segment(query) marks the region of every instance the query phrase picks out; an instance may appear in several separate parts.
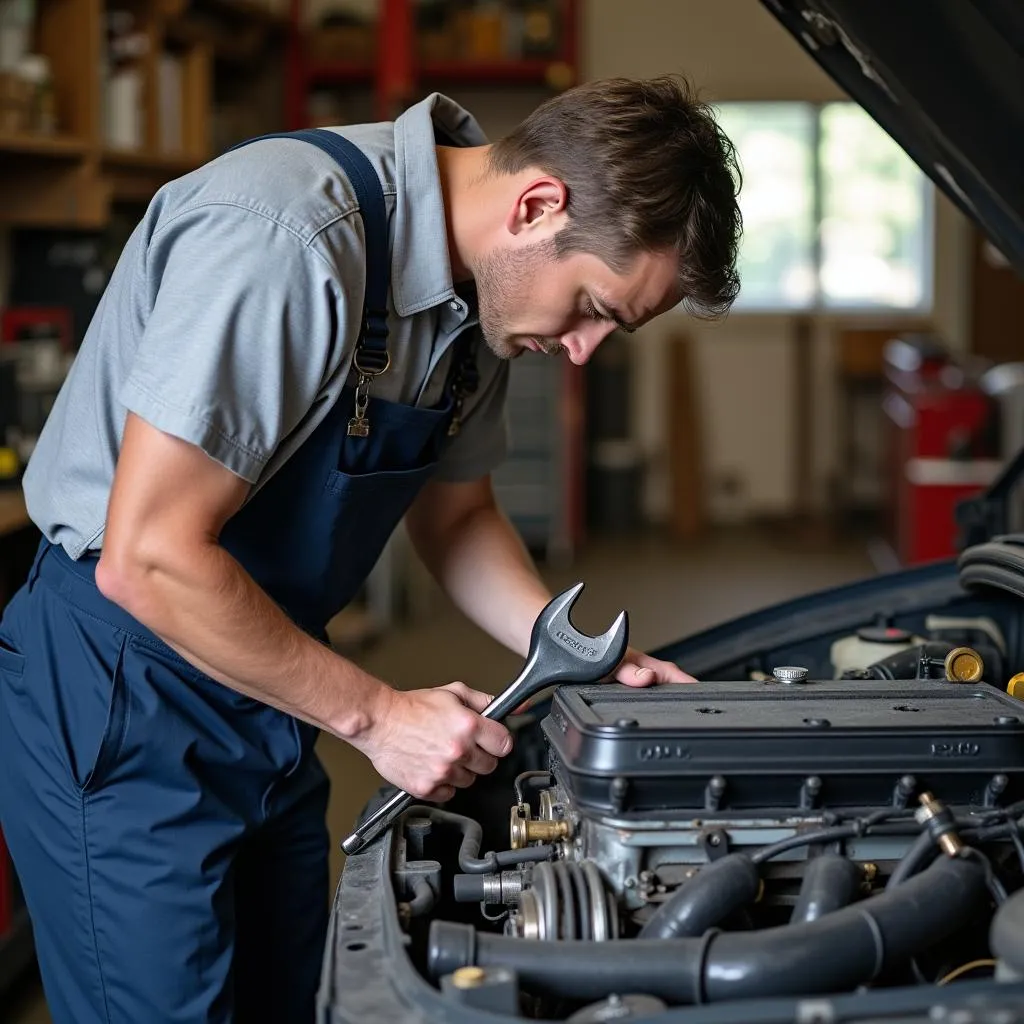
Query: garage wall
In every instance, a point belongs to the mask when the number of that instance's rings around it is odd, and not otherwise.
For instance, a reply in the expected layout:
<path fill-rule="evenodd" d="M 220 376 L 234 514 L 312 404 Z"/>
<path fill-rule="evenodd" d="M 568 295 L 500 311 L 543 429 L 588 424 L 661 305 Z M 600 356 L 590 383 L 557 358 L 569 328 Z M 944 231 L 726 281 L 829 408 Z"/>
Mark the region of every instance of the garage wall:
<path fill-rule="evenodd" d="M 869 317 L 842 320 L 819 315 L 812 319 L 814 395 L 795 394 L 792 316 L 736 313 L 723 324 L 705 325 L 682 314 L 667 314 L 630 339 L 634 360 L 633 387 L 634 433 L 649 466 L 643 501 L 648 518 L 658 522 L 668 516 L 667 347 L 671 336 L 682 331 L 694 339 L 706 498 L 713 519 L 732 520 L 752 515 L 784 515 L 796 509 L 796 403 L 809 403 L 813 428 L 811 500 L 824 508 L 837 465 L 837 431 L 832 349 L 836 326 L 871 322 Z M 587 79 L 613 76 L 644 77 L 681 70 L 691 77 L 709 100 L 799 100 L 822 103 L 847 97 L 755 0 L 582 0 L 582 71 Z M 935 202 L 934 325 L 953 347 L 968 346 L 969 229 L 965 219 L 940 195 Z M 503 135 L 545 97 L 533 90 L 452 90 L 451 96 L 472 110 L 492 139 Z"/>
<path fill-rule="evenodd" d="M 680 314 L 668 314 L 634 336 L 635 435 L 642 445 L 650 467 L 645 496 L 646 511 L 653 520 L 663 519 L 668 511 L 666 414 L 667 338 L 679 330 L 694 337 L 707 501 L 715 519 L 733 519 L 749 514 L 784 514 L 795 509 L 795 403 L 811 401 L 813 494 L 816 505 L 824 505 L 830 477 L 837 471 L 835 408 L 831 352 L 835 320 L 818 316 L 813 323 L 815 396 L 795 395 L 793 381 L 792 317 L 734 314 L 723 324 L 709 327 Z M 585 73 L 589 79 L 617 75 L 644 77 L 681 70 L 689 75 L 711 101 L 772 99 L 822 102 L 846 97 L 755 0 L 628 0 L 583 0 Z M 968 225 L 955 209 L 940 196 L 936 201 L 935 325 L 953 346 L 968 346 Z"/>

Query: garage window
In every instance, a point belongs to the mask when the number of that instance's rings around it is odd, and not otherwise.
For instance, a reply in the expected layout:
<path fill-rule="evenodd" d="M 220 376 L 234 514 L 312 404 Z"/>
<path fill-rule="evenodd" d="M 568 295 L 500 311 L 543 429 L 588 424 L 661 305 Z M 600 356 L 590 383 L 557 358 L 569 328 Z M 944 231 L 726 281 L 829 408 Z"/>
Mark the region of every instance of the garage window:
<path fill-rule="evenodd" d="M 735 309 L 776 311 L 819 309 L 928 311 L 932 304 L 933 189 L 925 176 L 891 138 L 857 105 L 846 101 L 826 104 L 749 102 L 721 104 L 718 108 L 721 124 L 736 146 L 744 180 L 740 200 L 745 224 L 740 260 L 742 290 Z"/>

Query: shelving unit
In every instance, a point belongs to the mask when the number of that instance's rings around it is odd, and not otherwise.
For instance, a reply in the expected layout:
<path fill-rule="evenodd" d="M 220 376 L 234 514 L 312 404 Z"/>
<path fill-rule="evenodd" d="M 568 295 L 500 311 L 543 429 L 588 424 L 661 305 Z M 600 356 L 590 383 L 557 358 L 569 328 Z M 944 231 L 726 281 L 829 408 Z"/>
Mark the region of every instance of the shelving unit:
<path fill-rule="evenodd" d="M 64 159 L 76 159 L 84 156 L 88 149 L 87 145 L 82 139 L 65 134 L 43 135 L 24 132 L 22 133 L 0 133 L 0 152 L 6 161 L 26 157 Z"/>
<path fill-rule="evenodd" d="M 529 85 L 563 91 L 578 80 L 578 0 L 556 0 L 559 45 L 556 51 L 543 57 L 491 59 L 418 59 L 415 32 L 415 0 L 379 0 L 375 54 L 363 60 L 317 59 L 311 55 L 304 20 L 304 0 L 290 0 L 292 30 L 289 42 L 287 115 L 290 128 L 306 127 L 309 122 L 307 103 L 312 88 L 328 86 L 360 86 L 373 88 L 375 118 L 387 120 L 429 88 L 450 84 L 475 85 Z"/>
<path fill-rule="evenodd" d="M 31 50 L 48 58 L 52 76 L 58 130 L 51 134 L 27 132 L 0 133 L 0 226 L 96 229 L 106 225 L 114 201 L 146 201 L 162 184 L 202 164 L 211 154 L 211 113 L 214 66 L 255 64 L 270 40 L 281 42 L 290 30 L 289 19 L 251 0 L 37 0 L 37 18 Z M 148 45 L 137 58 L 142 130 L 139 145 L 127 150 L 109 146 L 104 125 L 104 77 L 107 17 L 114 12 L 130 12 Z M 174 76 L 161 81 L 161 60 L 173 56 Z M 167 110 L 175 123 L 161 121 Z"/>

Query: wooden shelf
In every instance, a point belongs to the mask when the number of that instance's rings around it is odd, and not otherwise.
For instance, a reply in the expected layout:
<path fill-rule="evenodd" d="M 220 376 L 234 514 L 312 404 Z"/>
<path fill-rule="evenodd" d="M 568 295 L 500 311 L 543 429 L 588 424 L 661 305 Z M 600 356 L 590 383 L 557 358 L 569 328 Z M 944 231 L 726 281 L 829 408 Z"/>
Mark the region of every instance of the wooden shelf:
<path fill-rule="evenodd" d="M 127 150 L 112 148 L 105 148 L 102 153 L 102 162 L 105 167 L 152 172 L 174 176 L 187 173 L 199 166 L 202 161 L 183 154 L 168 154 L 143 150 Z"/>
<path fill-rule="evenodd" d="M 162 185 L 195 169 L 202 163 L 201 159 L 145 151 L 107 149 L 102 152 L 102 163 L 103 177 L 110 183 L 112 201 L 141 204 L 147 202 Z"/>
<path fill-rule="evenodd" d="M 0 227 L 96 229 L 109 220 L 111 199 L 146 201 L 164 183 L 193 169 L 204 161 L 209 144 L 209 114 L 213 90 L 211 46 L 206 35 L 185 33 L 178 39 L 168 27 L 183 15 L 189 0 L 125 0 L 135 18 L 133 31 L 146 43 L 132 70 L 138 75 L 142 124 L 141 151 L 121 152 L 105 147 L 104 127 L 105 85 L 101 70 L 106 64 L 104 18 L 121 0 L 57 0 L 38 4 L 32 47 L 48 59 L 52 70 L 55 113 L 62 132 L 51 136 L 27 133 L 0 133 Z M 192 6 L 211 22 L 223 23 L 226 35 L 240 38 L 249 34 L 246 26 L 255 26 L 252 35 L 266 37 L 287 23 L 250 0 L 197 0 Z M 157 152 L 159 141 L 166 136 L 177 142 L 181 152 Z M 173 55 L 178 65 L 165 72 L 160 60 L 164 54 Z M 174 134 L 165 131 L 164 116 L 173 122 Z M 180 101 L 166 90 L 180 88 Z"/>
<path fill-rule="evenodd" d="M 11 134 L 7 133 L 0 133 L 0 154 L 7 156 L 51 157 L 57 159 L 75 159 L 81 157 L 87 151 L 87 145 L 84 140 L 68 135 L 49 135 L 26 133 Z"/>
<path fill-rule="evenodd" d="M 291 30 L 288 37 L 286 110 L 288 127 L 295 129 L 308 125 L 310 113 L 308 103 L 310 90 L 320 86 L 372 88 L 376 120 L 391 120 L 419 95 L 445 83 L 479 86 L 534 87 L 555 93 L 575 85 L 579 76 L 579 0 L 557 0 L 552 6 L 554 35 L 550 54 L 504 59 L 466 59 L 466 54 L 486 52 L 463 43 L 474 30 L 472 24 L 447 15 L 428 31 L 418 23 L 415 0 L 377 0 L 374 24 L 375 53 L 363 35 L 342 34 L 333 41 L 326 34 L 317 39 L 313 33 L 331 26 L 309 29 L 303 16 L 310 0 L 291 0 Z M 421 59 L 419 54 L 436 56 L 455 54 L 449 59 Z M 331 58 L 331 46 L 335 46 L 340 59 Z"/>

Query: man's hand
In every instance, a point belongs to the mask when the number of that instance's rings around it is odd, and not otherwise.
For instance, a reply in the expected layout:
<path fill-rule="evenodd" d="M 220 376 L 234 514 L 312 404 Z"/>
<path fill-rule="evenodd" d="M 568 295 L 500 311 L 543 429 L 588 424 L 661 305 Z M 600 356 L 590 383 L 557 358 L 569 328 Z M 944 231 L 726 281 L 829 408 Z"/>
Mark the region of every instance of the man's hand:
<path fill-rule="evenodd" d="M 453 682 L 439 688 L 403 692 L 388 691 L 387 705 L 367 735 L 353 742 L 371 761 L 384 778 L 420 799 L 439 803 L 451 799 L 456 789 L 469 787 L 478 776 L 493 773 L 500 758 L 512 750 L 512 737 L 505 726 L 480 716 L 492 699 L 489 695 L 471 689 L 461 682 Z"/>
<path fill-rule="evenodd" d="M 676 683 L 697 682 L 694 677 L 684 672 L 673 663 L 656 659 L 629 646 L 622 661 L 612 677 L 616 682 L 635 687 L 643 687 L 658 683 Z"/>

